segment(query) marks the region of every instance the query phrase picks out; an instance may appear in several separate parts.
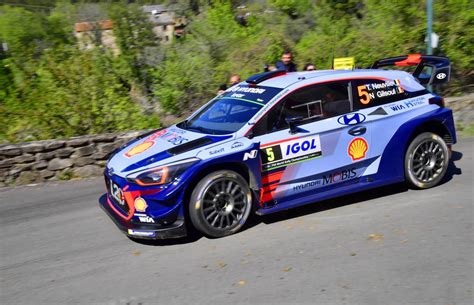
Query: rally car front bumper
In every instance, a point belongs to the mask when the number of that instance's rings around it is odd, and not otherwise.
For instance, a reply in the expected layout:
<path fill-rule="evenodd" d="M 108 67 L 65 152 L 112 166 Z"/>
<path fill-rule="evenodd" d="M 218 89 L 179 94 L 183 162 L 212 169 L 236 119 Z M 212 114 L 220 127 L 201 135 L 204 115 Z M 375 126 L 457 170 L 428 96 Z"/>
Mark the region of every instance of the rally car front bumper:
<path fill-rule="evenodd" d="M 169 225 L 155 224 L 137 224 L 126 220 L 119 216 L 112 208 L 107 194 L 103 194 L 99 199 L 100 206 L 113 221 L 121 231 L 130 237 L 140 239 L 164 239 L 185 237 L 187 233 L 186 227 L 184 219 L 178 219 Z"/>

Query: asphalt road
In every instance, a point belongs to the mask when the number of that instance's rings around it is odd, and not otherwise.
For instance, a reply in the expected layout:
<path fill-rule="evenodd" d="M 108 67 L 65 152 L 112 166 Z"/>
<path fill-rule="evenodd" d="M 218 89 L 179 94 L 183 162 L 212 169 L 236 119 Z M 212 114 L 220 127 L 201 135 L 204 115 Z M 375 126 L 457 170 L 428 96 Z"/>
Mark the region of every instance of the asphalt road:
<path fill-rule="evenodd" d="M 137 243 L 124 236 L 98 206 L 97 199 L 104 190 L 102 179 L 97 179 L 4 189 L 0 191 L 1 304 L 297 304 L 417 304 L 442 305 L 473 304 L 473 157 L 474 139 L 463 139 L 455 147 L 454 160 L 445 183 L 430 190 L 414 191 L 398 185 L 318 203 L 267 217 L 256 217 L 251 228 L 232 236 L 220 239 L 210 239 L 197 236 L 177 241 L 150 243 Z"/>

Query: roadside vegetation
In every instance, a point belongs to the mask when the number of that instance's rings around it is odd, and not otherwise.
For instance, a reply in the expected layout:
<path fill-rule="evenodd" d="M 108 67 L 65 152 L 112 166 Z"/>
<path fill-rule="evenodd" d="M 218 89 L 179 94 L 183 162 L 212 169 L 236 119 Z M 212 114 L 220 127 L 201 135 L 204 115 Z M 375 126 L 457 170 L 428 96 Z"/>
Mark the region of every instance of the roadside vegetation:
<path fill-rule="evenodd" d="M 466 137 L 470 137 L 474 136 L 474 124 L 468 124 L 458 123 L 460 124 L 456 124 L 456 131 L 458 134 L 458 136 Z"/>
<path fill-rule="evenodd" d="M 23 5 L 0 5 L 0 42 L 7 47 L 0 54 L 0 143 L 67 137 L 88 134 L 159 127 L 161 122 L 188 114 L 215 95 L 220 84 L 226 83 L 231 74 L 238 73 L 244 79 L 249 75 L 263 71 L 264 64 L 275 64 L 284 49 L 291 49 L 300 70 L 306 63 L 314 63 L 318 69 L 330 69 L 334 57 L 355 57 L 357 67 L 366 67 L 379 58 L 425 51 L 426 20 L 425 1 L 390 0 L 319 0 L 215 1 L 193 0 L 165 1 L 165 5 L 172 5 L 178 14 L 187 17 L 186 35 L 168 44 L 158 41 L 147 18 L 139 7 L 145 3 L 160 3 L 160 1 L 136 1 L 132 4 L 124 4 L 128 1 L 101 1 L 100 10 L 84 15 L 89 1 L 11 1 L 7 3 Z M 440 37 L 439 47 L 434 50 L 435 54 L 448 56 L 453 63 L 452 82 L 443 89 L 443 94 L 455 95 L 474 91 L 474 3 L 468 0 L 434 1 L 434 30 Z M 95 48 L 81 50 L 74 35 L 74 24 L 87 18 L 92 22 L 111 18 L 119 54 L 97 43 Z"/>

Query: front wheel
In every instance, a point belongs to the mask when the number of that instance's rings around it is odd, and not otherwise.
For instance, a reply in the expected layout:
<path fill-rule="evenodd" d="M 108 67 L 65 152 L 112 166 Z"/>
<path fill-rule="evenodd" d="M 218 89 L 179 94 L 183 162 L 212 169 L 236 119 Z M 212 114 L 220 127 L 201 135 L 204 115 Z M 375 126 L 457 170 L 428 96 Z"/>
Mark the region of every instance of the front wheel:
<path fill-rule="evenodd" d="M 447 170 L 449 161 L 449 153 L 448 148 L 444 140 L 439 136 L 430 132 L 427 132 L 417 135 L 410 144 L 406 152 L 405 159 L 405 174 L 407 182 L 412 186 L 422 189 L 433 187 L 439 183 L 444 176 Z"/>
<path fill-rule="evenodd" d="M 221 237 L 235 233 L 243 227 L 250 214 L 252 201 L 251 192 L 247 182 L 243 177 L 234 171 L 226 170 L 221 170 L 212 173 L 204 177 L 195 187 L 191 195 L 189 206 L 189 213 L 192 223 L 196 229 L 211 237 Z"/>

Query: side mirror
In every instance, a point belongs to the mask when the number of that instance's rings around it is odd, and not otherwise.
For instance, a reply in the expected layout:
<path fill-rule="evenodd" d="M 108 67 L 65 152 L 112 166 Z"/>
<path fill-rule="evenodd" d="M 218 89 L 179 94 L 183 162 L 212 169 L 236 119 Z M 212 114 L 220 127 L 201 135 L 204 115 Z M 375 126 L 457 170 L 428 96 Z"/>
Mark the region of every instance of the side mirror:
<path fill-rule="evenodd" d="M 254 133 L 252 128 L 247 134 L 246 136 L 249 140 L 250 139 L 254 138 Z"/>
<path fill-rule="evenodd" d="M 285 120 L 288 125 L 290 129 L 290 133 L 293 134 L 294 134 L 300 131 L 300 129 L 297 125 L 302 122 L 303 117 L 299 116 L 293 116 L 289 117 L 286 117 Z"/>

